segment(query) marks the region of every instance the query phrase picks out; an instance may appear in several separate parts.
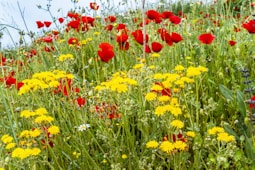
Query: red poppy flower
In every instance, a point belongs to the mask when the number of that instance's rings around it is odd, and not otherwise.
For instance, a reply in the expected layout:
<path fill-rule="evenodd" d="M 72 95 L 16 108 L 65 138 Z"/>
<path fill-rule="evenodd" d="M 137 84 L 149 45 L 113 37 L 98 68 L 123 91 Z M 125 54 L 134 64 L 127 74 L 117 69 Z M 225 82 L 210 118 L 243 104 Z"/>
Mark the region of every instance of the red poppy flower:
<path fill-rule="evenodd" d="M 44 25 L 47 27 L 50 27 L 51 23 L 50 21 L 44 21 Z"/>
<path fill-rule="evenodd" d="M 151 21 L 152 20 L 146 19 L 145 18 L 144 25 L 148 25 Z M 141 28 L 143 26 L 143 22 L 142 21 L 139 25 Z"/>
<path fill-rule="evenodd" d="M 113 113 L 108 114 L 107 117 L 107 118 L 111 119 L 120 118 L 121 116 L 121 114 L 118 114 L 113 112 Z"/>
<path fill-rule="evenodd" d="M 251 20 L 247 23 L 243 23 L 243 25 L 242 25 L 249 33 L 254 34 L 255 32 L 255 21 L 253 20 Z"/>
<path fill-rule="evenodd" d="M 43 41 L 47 43 L 52 43 L 53 41 L 53 40 L 52 36 L 45 36 L 47 37 L 43 37 Z"/>
<path fill-rule="evenodd" d="M 43 23 L 40 21 L 36 21 L 36 23 L 39 30 L 41 28 L 44 27 L 44 23 Z"/>
<path fill-rule="evenodd" d="M 77 103 L 79 107 L 81 107 L 85 105 L 86 103 L 86 98 L 82 97 L 78 97 L 76 100 Z"/>
<path fill-rule="evenodd" d="M 113 27 L 114 26 L 110 24 L 110 25 L 105 26 L 104 29 L 107 31 L 112 31 Z"/>
<path fill-rule="evenodd" d="M 133 32 L 132 31 L 132 35 L 139 44 L 143 45 L 144 43 L 143 38 L 143 34 L 142 30 L 137 30 Z M 149 38 L 150 37 L 146 34 L 145 38 L 146 44 L 148 42 Z"/>
<path fill-rule="evenodd" d="M 232 40 L 231 40 L 228 42 L 230 46 L 234 46 L 236 43 L 236 41 Z"/>
<path fill-rule="evenodd" d="M 6 58 L 3 56 L 1 56 L 0 65 L 2 66 L 6 65 Z"/>
<path fill-rule="evenodd" d="M 182 19 L 177 16 L 173 15 L 172 14 L 169 18 L 169 19 L 171 22 L 172 23 L 176 25 L 180 24 L 181 20 Z"/>
<path fill-rule="evenodd" d="M 58 18 L 59 23 L 63 23 L 64 22 L 64 18 L 60 17 L 62 18 Z"/>
<path fill-rule="evenodd" d="M 45 52 L 51 52 L 55 51 L 55 48 L 53 46 L 49 47 L 45 46 L 44 49 Z"/>
<path fill-rule="evenodd" d="M 4 80 L 5 84 L 9 87 L 12 85 L 16 85 L 16 78 L 10 77 L 5 77 Z"/>
<path fill-rule="evenodd" d="M 171 34 L 171 40 L 175 43 L 177 43 L 183 40 L 182 36 L 180 34 L 173 32 Z"/>
<path fill-rule="evenodd" d="M 16 86 L 17 90 L 21 90 L 19 89 L 25 84 L 22 82 L 18 82 Z"/>
<path fill-rule="evenodd" d="M 154 10 L 148 10 L 146 13 L 148 19 L 155 20 L 160 19 L 161 15 L 160 13 Z"/>
<path fill-rule="evenodd" d="M 78 38 L 75 38 L 71 37 L 70 39 L 69 37 L 68 44 L 71 45 L 79 45 L 79 41 Z"/>
<path fill-rule="evenodd" d="M 160 52 L 163 47 L 163 45 L 157 42 L 153 42 L 151 43 L 152 51 L 158 53 L 156 52 Z"/>
<path fill-rule="evenodd" d="M 99 8 L 99 4 L 98 6 L 96 2 L 91 2 L 90 4 L 90 8 L 94 10 L 98 10 Z"/>
<path fill-rule="evenodd" d="M 112 23 L 116 21 L 116 17 L 114 16 L 109 16 L 106 18 L 105 19 L 106 22 L 111 22 Z"/>
<path fill-rule="evenodd" d="M 201 34 L 198 38 L 199 41 L 204 44 L 211 44 L 212 42 L 215 38 L 215 36 L 210 33 L 204 33 L 206 34 Z"/>
<path fill-rule="evenodd" d="M 164 11 L 164 13 L 163 11 L 161 15 L 163 19 L 171 18 L 169 17 L 175 14 L 171 13 L 173 12 L 168 11 Z"/>
<path fill-rule="evenodd" d="M 67 26 L 77 30 L 78 32 L 80 25 L 80 21 L 78 20 L 72 20 L 74 21 L 70 21 L 67 25 Z"/>
<path fill-rule="evenodd" d="M 121 34 L 117 36 L 116 39 L 118 43 L 123 43 L 127 41 L 128 39 L 128 35 L 124 34 Z"/>
<path fill-rule="evenodd" d="M 94 24 L 95 18 L 88 16 L 82 16 L 81 19 L 82 23 L 85 24 L 90 24 L 92 27 Z"/>
<path fill-rule="evenodd" d="M 119 31 L 122 30 L 124 30 L 126 29 L 126 25 L 122 23 L 118 24 L 119 25 L 115 28 Z"/>
<path fill-rule="evenodd" d="M 151 53 L 151 49 L 150 49 L 149 45 L 146 44 L 145 47 L 145 52 L 147 53 Z"/>
<path fill-rule="evenodd" d="M 100 48 L 102 49 L 100 50 L 98 50 L 98 54 L 101 60 L 102 61 L 108 63 L 109 61 L 110 60 L 114 57 L 113 46 L 110 44 L 106 42 L 104 42 L 100 44 L 99 47 Z"/>
<path fill-rule="evenodd" d="M 77 20 L 78 18 L 79 20 L 79 14 L 77 13 L 68 12 L 67 16 L 71 18 L 73 18 Z"/>
<path fill-rule="evenodd" d="M 251 109 L 254 108 L 255 108 L 255 104 L 251 103 L 249 106 Z M 255 97 L 254 95 L 251 99 L 251 102 L 255 102 Z"/>
<path fill-rule="evenodd" d="M 159 30 L 158 28 L 158 33 L 159 33 L 162 40 L 163 41 L 164 41 L 170 46 L 174 45 L 173 44 L 172 37 L 171 36 L 166 29 L 162 28 L 160 28 Z"/>

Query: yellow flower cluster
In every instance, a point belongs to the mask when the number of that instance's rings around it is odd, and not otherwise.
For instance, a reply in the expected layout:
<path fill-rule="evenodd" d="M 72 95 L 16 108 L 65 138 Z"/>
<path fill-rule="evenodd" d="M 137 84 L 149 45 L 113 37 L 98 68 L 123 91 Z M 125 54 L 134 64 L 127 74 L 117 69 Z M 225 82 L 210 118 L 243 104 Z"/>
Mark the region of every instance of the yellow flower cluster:
<path fill-rule="evenodd" d="M 208 134 L 212 135 L 216 135 L 215 134 L 224 132 L 224 129 L 221 127 L 216 126 L 208 130 Z"/>
<path fill-rule="evenodd" d="M 187 131 L 189 132 L 186 132 L 186 135 L 193 138 L 195 137 L 195 132 L 191 131 Z"/>
<path fill-rule="evenodd" d="M 159 144 L 157 141 L 153 140 L 148 142 L 147 141 L 146 148 L 156 148 L 160 145 Z"/>
<path fill-rule="evenodd" d="M 36 128 L 32 130 L 24 130 L 21 132 L 19 137 L 22 138 L 23 137 L 28 138 L 32 137 L 32 138 L 40 136 L 42 131 L 39 129 Z"/>
<path fill-rule="evenodd" d="M 187 77 L 190 77 L 197 76 L 201 75 L 201 73 L 209 71 L 208 70 L 208 69 L 204 67 L 200 66 L 199 67 L 195 67 L 191 66 L 192 67 L 188 67 L 186 73 Z"/>
<path fill-rule="evenodd" d="M 228 142 L 235 141 L 235 137 L 233 135 L 229 135 L 227 132 L 226 134 L 225 130 L 221 127 L 216 126 L 208 130 L 208 134 L 210 135 L 214 135 L 217 134 L 217 140 L 220 141 L 228 143 Z"/>
<path fill-rule="evenodd" d="M 92 41 L 92 38 L 87 38 L 87 39 L 79 41 L 80 46 L 81 45 L 85 45 L 90 41 Z"/>
<path fill-rule="evenodd" d="M 95 90 L 101 91 L 104 90 L 108 90 L 113 91 L 119 93 L 124 93 L 128 91 L 129 84 L 130 85 L 135 86 L 137 85 L 137 81 L 127 77 L 126 73 L 122 72 L 118 72 L 112 75 L 112 79 L 106 82 L 102 82 L 101 84 L 95 87 Z"/>
<path fill-rule="evenodd" d="M 27 118 L 35 116 L 41 116 L 49 113 L 47 111 L 45 108 L 38 108 L 38 109 L 33 112 L 34 111 L 25 110 L 21 111 L 20 116 L 21 117 Z"/>
<path fill-rule="evenodd" d="M 235 139 L 233 135 L 229 135 L 228 133 L 224 132 L 220 133 L 218 133 L 217 140 L 220 141 L 228 143 L 228 142 L 235 141 Z"/>
<path fill-rule="evenodd" d="M 169 112 L 175 116 L 181 115 L 182 113 L 181 109 L 178 102 L 178 98 L 174 98 L 172 97 L 172 93 L 176 93 L 180 92 L 181 89 L 185 88 L 186 83 L 187 84 L 193 83 L 195 82 L 193 78 L 190 77 L 192 77 L 200 75 L 202 73 L 207 71 L 208 70 L 204 67 L 200 66 L 196 67 L 188 67 L 187 70 L 184 66 L 180 65 L 177 65 L 174 69 L 175 73 L 158 73 L 154 74 L 153 78 L 157 81 L 160 81 L 160 83 L 156 83 L 151 86 L 150 91 L 150 92 L 145 95 L 145 99 L 148 101 L 152 101 L 156 100 L 159 101 L 154 103 L 164 103 L 164 105 L 158 105 L 155 109 L 155 114 L 159 116 L 163 115 L 167 112 Z M 170 93 L 168 94 L 162 94 L 164 93 Z M 186 75 L 185 73 L 186 70 Z"/>
<path fill-rule="evenodd" d="M 59 56 L 58 60 L 62 62 L 66 60 L 67 59 L 73 60 L 74 58 L 72 54 L 63 54 Z"/>
<path fill-rule="evenodd" d="M 58 126 L 51 126 L 48 128 L 48 132 L 52 135 L 55 135 L 59 133 L 60 131 Z"/>
<path fill-rule="evenodd" d="M 13 137 L 12 137 L 7 134 L 6 134 L 1 137 L 1 141 L 5 144 L 11 143 L 13 141 Z"/>
<path fill-rule="evenodd" d="M 159 147 L 160 150 L 164 152 L 169 154 L 171 153 L 175 153 L 177 151 L 184 151 L 188 149 L 188 145 L 185 142 L 181 141 L 172 142 L 168 141 L 163 141 L 160 145 L 157 141 L 153 140 L 148 142 L 147 141 L 146 148 L 150 148 L 155 149 Z"/>
<path fill-rule="evenodd" d="M 174 120 L 171 122 L 171 126 L 176 127 L 174 128 L 180 129 L 184 127 L 184 123 L 180 120 Z"/>
<path fill-rule="evenodd" d="M 45 115 L 48 114 L 47 110 L 44 108 L 38 108 L 37 110 L 33 111 L 26 110 L 22 111 L 21 112 L 20 116 L 25 118 L 34 117 L 35 117 L 34 121 L 37 123 L 47 122 L 51 123 L 50 122 L 54 121 L 54 118 L 50 116 Z M 26 133 L 29 137 L 29 133 L 27 132 L 23 132 Z"/>
<path fill-rule="evenodd" d="M 173 143 L 168 141 L 163 141 L 159 147 L 160 150 L 166 153 L 170 154 L 176 151 L 185 151 L 188 147 L 188 146 L 185 142 L 181 141 L 177 141 Z"/>
<path fill-rule="evenodd" d="M 59 70 L 55 70 L 51 72 L 45 72 L 35 73 L 32 77 L 31 79 L 26 79 L 22 81 L 24 84 L 20 89 L 18 95 L 22 95 L 24 94 L 32 91 L 33 92 L 38 90 L 41 89 L 41 90 L 49 88 L 54 88 L 59 86 L 59 79 L 66 78 L 71 79 L 75 78 L 73 74 L 69 74 L 64 71 Z"/>
<path fill-rule="evenodd" d="M 6 145 L 5 149 L 10 151 L 13 158 L 18 158 L 23 159 L 40 154 L 41 150 L 39 148 L 35 147 L 33 149 L 33 146 L 38 146 L 38 141 L 40 144 L 43 137 L 49 138 L 48 134 L 49 135 L 55 135 L 61 132 L 58 126 L 51 125 L 51 126 L 46 129 L 42 128 L 42 125 L 38 125 L 40 126 L 36 127 L 31 130 L 25 130 L 21 131 L 19 135 L 16 135 L 19 137 L 20 141 L 13 142 L 14 138 L 7 134 L 6 134 L 1 137 L 1 141 Z M 25 110 L 21 112 L 20 116 L 26 118 L 35 117 L 34 121 L 37 123 L 47 122 L 46 123 L 53 121 L 54 119 L 53 117 L 47 116 L 48 112 L 45 108 L 39 108 L 34 111 Z M 35 140 L 38 139 L 39 141 Z"/>
<path fill-rule="evenodd" d="M 15 158 L 15 157 L 17 158 L 24 159 L 30 156 L 35 156 L 39 154 L 40 154 L 41 150 L 38 148 L 27 148 L 23 149 L 25 148 L 21 148 L 17 147 L 19 148 L 15 148 L 12 153 L 12 157 Z"/>

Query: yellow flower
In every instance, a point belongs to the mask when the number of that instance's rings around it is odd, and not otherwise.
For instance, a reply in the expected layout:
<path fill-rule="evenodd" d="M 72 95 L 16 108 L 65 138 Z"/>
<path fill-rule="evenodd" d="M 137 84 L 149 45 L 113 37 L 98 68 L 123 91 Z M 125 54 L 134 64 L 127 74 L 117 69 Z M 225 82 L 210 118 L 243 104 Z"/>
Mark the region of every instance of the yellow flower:
<path fill-rule="evenodd" d="M 182 121 L 178 120 L 174 120 L 171 122 L 171 126 L 175 127 L 179 129 L 183 128 L 184 127 L 184 123 Z"/>
<path fill-rule="evenodd" d="M 61 55 L 60 55 L 58 59 L 59 61 L 63 61 L 67 59 L 73 60 L 74 58 L 72 54 L 63 54 Z"/>
<path fill-rule="evenodd" d="M 233 135 L 229 135 L 228 133 L 222 132 L 220 133 L 218 133 L 217 140 L 219 141 L 228 142 L 235 141 L 235 139 Z"/>
<path fill-rule="evenodd" d="M 102 33 L 98 32 L 94 32 L 94 35 L 100 35 Z"/>
<path fill-rule="evenodd" d="M 60 131 L 58 126 L 52 126 L 48 128 L 48 132 L 53 135 L 58 134 Z"/>
<path fill-rule="evenodd" d="M 162 96 L 160 96 L 158 97 L 158 101 L 163 102 L 165 102 L 170 101 L 170 97 L 166 95 Z"/>
<path fill-rule="evenodd" d="M 179 106 L 178 100 L 179 99 L 174 97 L 172 98 L 171 99 L 171 105 L 175 106 Z"/>
<path fill-rule="evenodd" d="M 175 66 L 174 70 L 177 71 L 183 71 L 185 69 L 182 65 L 178 65 L 176 66 Z"/>
<path fill-rule="evenodd" d="M 50 122 L 54 121 L 54 118 L 50 116 L 45 116 L 44 115 L 37 117 L 35 120 L 36 123 L 46 122 Z"/>
<path fill-rule="evenodd" d="M 155 114 L 158 116 L 160 116 L 164 114 L 167 110 L 167 107 L 163 106 L 157 106 L 155 110 Z"/>
<path fill-rule="evenodd" d="M 156 99 L 157 95 L 155 93 L 149 92 L 151 93 L 146 94 L 145 98 L 147 101 L 151 101 Z"/>
<path fill-rule="evenodd" d="M 189 67 L 188 67 L 187 71 L 186 75 L 187 73 L 187 77 L 191 77 L 200 75 L 201 73 L 201 71 L 195 67 L 191 67 L 193 66 Z"/>
<path fill-rule="evenodd" d="M 24 159 L 30 156 L 30 152 L 31 153 L 29 149 L 17 148 L 15 148 L 12 153 L 12 157 L 15 158 L 16 157 L 22 159 Z"/>
<path fill-rule="evenodd" d="M 164 90 L 163 89 L 163 87 L 159 85 L 155 84 L 151 87 L 151 90 L 158 91 Z"/>
<path fill-rule="evenodd" d="M 32 112 L 28 110 L 25 110 L 20 113 L 20 117 L 23 117 L 28 118 L 36 115 L 35 112 Z"/>
<path fill-rule="evenodd" d="M 187 144 L 185 142 L 181 141 L 177 141 L 174 143 L 174 147 L 179 151 L 183 151 L 187 148 Z"/>
<path fill-rule="evenodd" d="M 28 130 L 24 130 L 20 133 L 19 137 L 21 138 L 24 137 L 29 138 L 30 136 L 30 131 Z"/>
<path fill-rule="evenodd" d="M 122 157 L 122 159 L 127 159 L 128 158 L 126 154 L 123 154 Z"/>
<path fill-rule="evenodd" d="M 154 69 L 156 68 L 155 65 L 152 65 L 148 67 L 153 70 Z"/>
<path fill-rule="evenodd" d="M 163 79 L 164 77 L 164 75 L 160 73 L 158 73 L 154 75 L 154 79 L 158 80 L 159 79 Z"/>
<path fill-rule="evenodd" d="M 30 136 L 32 137 L 36 137 L 40 136 L 41 132 L 41 130 L 36 128 L 30 131 Z"/>
<path fill-rule="evenodd" d="M 218 133 L 222 133 L 225 132 L 223 128 L 222 127 L 218 127 L 216 126 L 208 130 L 208 134 L 210 135 L 214 135 Z"/>
<path fill-rule="evenodd" d="M 182 112 L 181 108 L 177 107 L 173 107 L 171 108 L 171 112 L 176 118 L 177 116 L 182 114 Z"/>
<path fill-rule="evenodd" d="M 174 144 L 168 141 L 163 141 L 160 146 L 160 150 L 169 154 L 175 149 Z"/>
<path fill-rule="evenodd" d="M 147 142 L 146 147 L 147 148 L 157 148 L 159 144 L 157 141 L 154 140 L 152 141 Z"/>
<path fill-rule="evenodd" d="M 157 53 L 154 53 L 150 55 L 155 58 L 159 58 L 160 56 L 161 55 Z"/>
<path fill-rule="evenodd" d="M 16 145 L 16 143 L 11 142 L 13 143 L 8 143 L 5 148 L 6 149 L 10 149 L 15 147 Z"/>
<path fill-rule="evenodd" d="M 78 153 L 74 151 L 73 154 L 76 158 L 76 159 L 80 157 L 81 153 Z"/>
<path fill-rule="evenodd" d="M 195 135 L 195 132 L 191 131 L 187 131 L 189 132 L 186 132 L 186 135 L 190 137 L 193 137 L 194 139 Z"/>
<path fill-rule="evenodd" d="M 133 66 L 133 69 L 140 69 L 145 65 L 143 64 L 137 64 Z"/>
<path fill-rule="evenodd" d="M 44 108 L 39 108 L 35 111 L 36 115 L 43 115 L 48 113 L 46 109 Z"/>
<path fill-rule="evenodd" d="M 30 154 L 32 155 L 30 156 L 35 156 L 39 154 L 40 154 L 41 150 L 38 148 L 34 148 L 32 149 Z"/>
<path fill-rule="evenodd" d="M 10 143 L 13 141 L 13 137 L 12 137 L 7 134 L 6 134 L 1 137 L 1 141 L 5 144 Z"/>

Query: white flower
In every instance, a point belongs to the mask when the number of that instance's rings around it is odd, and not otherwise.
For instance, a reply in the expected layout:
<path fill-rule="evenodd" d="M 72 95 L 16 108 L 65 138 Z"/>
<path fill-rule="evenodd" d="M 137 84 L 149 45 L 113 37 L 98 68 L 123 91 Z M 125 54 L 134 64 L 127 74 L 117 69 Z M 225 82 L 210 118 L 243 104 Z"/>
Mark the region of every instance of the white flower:
<path fill-rule="evenodd" d="M 88 127 L 89 129 L 90 125 L 91 124 L 82 124 L 78 127 L 78 131 L 83 131 L 87 130 Z"/>

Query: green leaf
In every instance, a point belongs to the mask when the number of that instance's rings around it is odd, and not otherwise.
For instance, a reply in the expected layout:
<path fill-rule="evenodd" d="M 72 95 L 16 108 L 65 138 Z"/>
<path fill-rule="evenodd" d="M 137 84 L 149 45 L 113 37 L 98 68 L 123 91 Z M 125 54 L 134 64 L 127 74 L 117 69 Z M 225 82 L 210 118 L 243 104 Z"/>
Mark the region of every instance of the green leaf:
<path fill-rule="evenodd" d="M 225 86 L 221 84 L 220 83 L 219 88 L 222 94 L 227 100 L 231 101 L 235 100 L 234 99 L 232 91 Z"/>
<path fill-rule="evenodd" d="M 236 99 L 237 97 L 237 103 L 238 111 L 240 111 L 243 117 L 246 117 L 246 105 L 244 101 L 244 97 L 245 98 L 243 93 L 239 90 L 237 90 Z"/>
<path fill-rule="evenodd" d="M 236 132 L 232 130 L 232 128 L 227 124 L 225 124 L 224 127 L 225 131 L 229 134 L 234 136 L 236 140 L 240 140 L 240 139 Z"/>
<path fill-rule="evenodd" d="M 252 164 L 254 165 L 255 164 L 254 159 L 255 161 L 255 155 L 254 146 L 251 139 L 247 137 L 246 136 L 245 145 L 245 151 L 249 159 L 252 160 Z"/>

